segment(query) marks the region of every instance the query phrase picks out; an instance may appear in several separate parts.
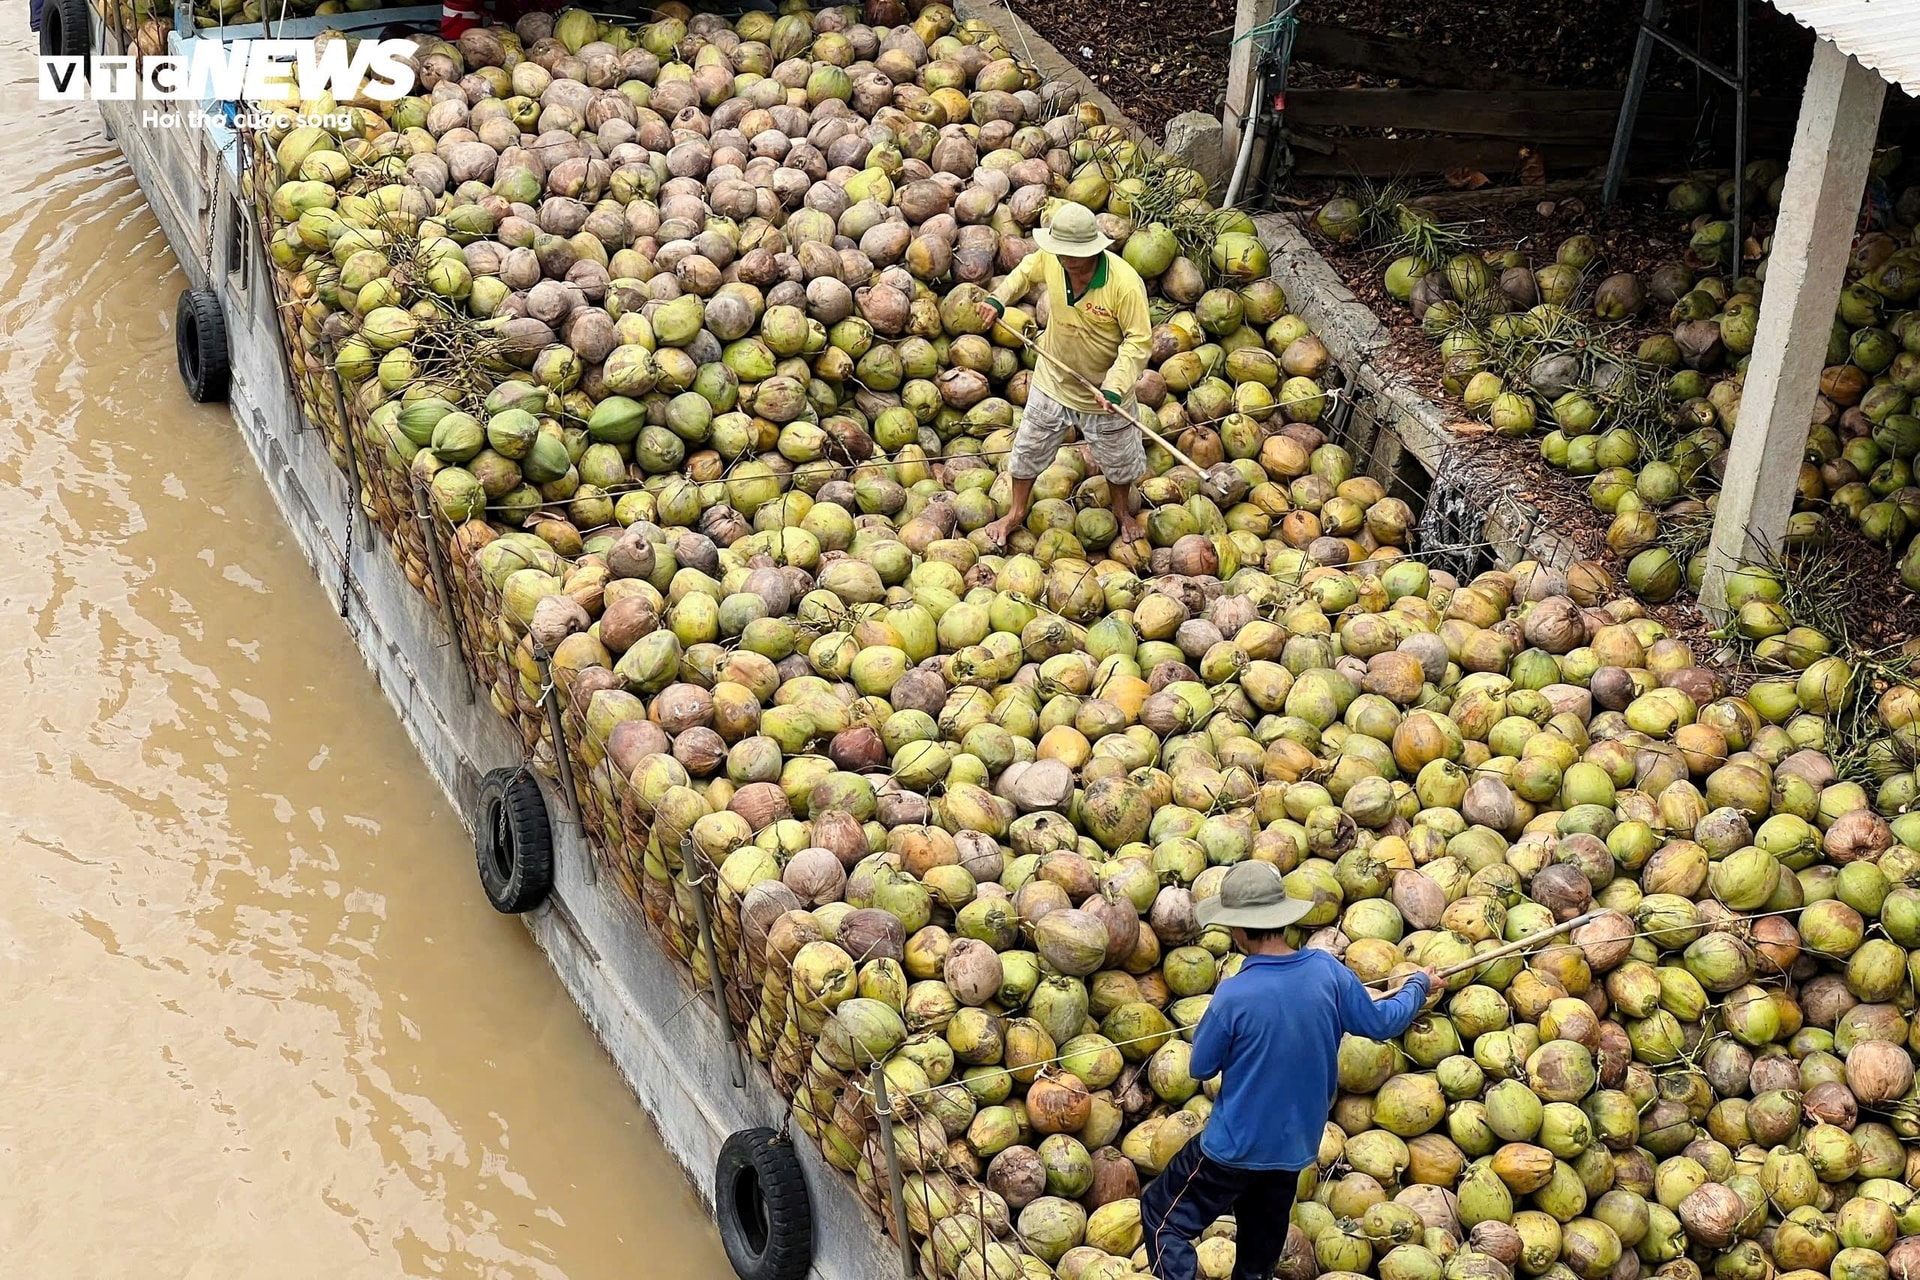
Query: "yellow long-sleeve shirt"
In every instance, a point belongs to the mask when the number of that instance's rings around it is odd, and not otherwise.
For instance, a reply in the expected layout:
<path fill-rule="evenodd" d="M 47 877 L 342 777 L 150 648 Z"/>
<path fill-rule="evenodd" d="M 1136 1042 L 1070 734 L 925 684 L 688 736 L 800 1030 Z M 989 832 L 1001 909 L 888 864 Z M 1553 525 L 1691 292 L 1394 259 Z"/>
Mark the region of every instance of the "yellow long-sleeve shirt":
<path fill-rule="evenodd" d="M 1118 254 L 1102 253 L 1086 293 L 1074 296 L 1059 257 L 1038 250 L 1021 260 L 990 297 L 999 310 L 1026 297 L 1037 285 L 1045 289 L 1048 301 L 1048 323 L 1038 342 L 1043 353 L 1076 371 L 1104 391 L 1114 391 L 1121 400 L 1131 397 L 1151 351 L 1151 325 L 1144 281 Z M 1033 386 L 1064 406 L 1084 412 L 1099 412 L 1113 407 L 1090 393 L 1081 383 L 1042 359 L 1034 370 Z"/>

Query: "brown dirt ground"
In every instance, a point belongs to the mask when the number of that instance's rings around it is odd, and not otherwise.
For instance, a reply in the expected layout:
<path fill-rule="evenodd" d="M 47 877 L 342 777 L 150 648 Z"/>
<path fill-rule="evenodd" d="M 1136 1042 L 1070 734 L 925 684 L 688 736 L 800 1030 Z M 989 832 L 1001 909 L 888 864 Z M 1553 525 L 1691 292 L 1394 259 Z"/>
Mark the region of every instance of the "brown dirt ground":
<path fill-rule="evenodd" d="M 1159 138 L 1169 118 L 1186 111 L 1218 112 L 1226 81 L 1228 44 L 1234 22 L 1235 0 L 1008 0 L 1015 12 L 1077 66 L 1148 134 Z"/>
<path fill-rule="evenodd" d="M 1002 0 L 1086 74 L 1149 134 L 1158 137 L 1170 117 L 1188 110 L 1219 111 L 1236 8 L 1233 0 Z M 1632 55 L 1641 0 L 1548 0 L 1535 4 L 1461 4 L 1454 0 L 1303 0 L 1298 13 L 1304 20 L 1483 53 L 1487 70 L 1558 86 L 1613 87 L 1623 84 Z M 1753 79 L 1759 93 L 1798 92 L 1812 38 L 1805 29 L 1764 4 L 1755 4 L 1749 41 Z M 1734 31 L 1725 0 L 1675 0 L 1665 28 L 1730 66 Z M 1362 69 L 1302 66 L 1295 73 L 1296 84 L 1390 84 Z M 1656 60 L 1650 83 L 1656 88 L 1691 88 L 1696 74 L 1675 56 L 1663 54 Z"/>
<path fill-rule="evenodd" d="M 1460 3 L 1456 0 L 1303 0 L 1299 15 L 1305 20 L 1479 53 L 1488 70 L 1560 87 L 1613 88 L 1624 84 L 1633 53 L 1642 0 L 1539 0 L 1533 4 Z M 1811 33 L 1769 6 L 1756 3 L 1751 10 L 1749 45 L 1751 79 L 1764 92 L 1791 87 L 1797 92 L 1811 46 Z M 1723 0 L 1670 2 L 1664 28 L 1680 40 L 1691 43 L 1724 66 L 1732 66 L 1734 35 L 1732 7 Z M 1649 76 L 1653 88 L 1688 88 L 1694 83 L 1694 71 L 1675 56 L 1664 52 L 1656 58 Z M 1327 74 L 1331 69 L 1315 69 L 1308 74 Z"/>

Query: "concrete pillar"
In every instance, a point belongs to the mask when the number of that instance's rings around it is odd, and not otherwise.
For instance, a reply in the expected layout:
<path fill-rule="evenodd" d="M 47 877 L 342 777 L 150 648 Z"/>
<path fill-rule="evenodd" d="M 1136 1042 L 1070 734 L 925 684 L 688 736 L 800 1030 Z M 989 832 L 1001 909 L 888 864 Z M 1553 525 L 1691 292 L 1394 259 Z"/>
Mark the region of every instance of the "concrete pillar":
<path fill-rule="evenodd" d="M 1224 154 L 1230 158 L 1237 155 L 1242 121 L 1249 108 L 1248 96 L 1252 85 L 1261 42 L 1247 35 L 1272 20 L 1277 8 L 1277 0 L 1236 0 L 1234 42 L 1230 49 L 1226 93 L 1222 116 Z"/>
<path fill-rule="evenodd" d="M 1878 127 L 1886 82 L 1825 39 L 1817 41 L 1801 107 L 1775 231 L 1757 329 L 1711 538 L 1701 601 L 1711 617 L 1725 614 L 1724 576 L 1742 560 L 1778 547 L 1791 513 L 1830 330 L 1850 254 L 1854 228 Z"/>

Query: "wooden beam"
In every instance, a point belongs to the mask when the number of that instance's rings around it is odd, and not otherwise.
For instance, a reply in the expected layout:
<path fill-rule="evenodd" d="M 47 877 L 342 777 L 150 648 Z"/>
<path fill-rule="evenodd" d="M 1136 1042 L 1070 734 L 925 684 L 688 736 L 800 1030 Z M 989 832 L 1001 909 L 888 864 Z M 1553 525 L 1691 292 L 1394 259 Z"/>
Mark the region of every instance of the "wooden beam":
<path fill-rule="evenodd" d="M 1489 187 L 1468 190 L 1437 192 L 1411 198 L 1407 203 L 1437 215 L 1455 215 L 1469 217 L 1488 209 L 1522 203 L 1596 196 L 1600 189 L 1599 181 L 1590 177 L 1550 181 L 1541 185 Z"/>
<path fill-rule="evenodd" d="M 1302 176 L 1339 177 L 1361 176 L 1394 177 L 1441 174 L 1453 169 L 1477 170 L 1493 177 L 1514 173 L 1522 162 L 1521 145 L 1515 141 L 1443 137 L 1411 139 L 1350 137 L 1330 139 L 1334 146 L 1330 156 L 1296 150 L 1294 171 Z M 1550 175 L 1582 174 L 1605 161 L 1609 147 L 1603 139 L 1553 144 L 1539 148 Z"/>
<path fill-rule="evenodd" d="M 1483 88 L 1523 88 L 1537 85 L 1537 81 L 1489 69 L 1483 56 L 1473 51 L 1433 45 L 1399 37 L 1374 35 L 1305 21 L 1298 27 L 1292 53 L 1293 60 L 1321 67 L 1360 70 L 1382 77 L 1404 80 L 1414 84 L 1455 87 L 1465 85 Z"/>
<path fill-rule="evenodd" d="M 1511 138 L 1525 141 L 1597 137 L 1610 133 L 1618 108 L 1618 95 L 1556 90 L 1486 92 L 1420 88 L 1386 89 L 1354 88 L 1290 90 L 1286 99 L 1287 118 L 1312 129 L 1339 128 L 1413 130 L 1463 136 Z"/>
<path fill-rule="evenodd" d="M 1287 94 L 1286 116 L 1307 128 L 1393 129 L 1536 141 L 1611 137 L 1620 108 L 1621 94 L 1611 90 L 1535 89 L 1484 92 L 1471 90 L 1416 88 L 1294 89 Z M 1650 94 L 1642 101 L 1638 136 L 1671 137 L 1683 131 L 1689 141 L 1698 106 L 1688 94 Z M 1770 113 L 1756 104 L 1752 122 L 1789 127 L 1792 109 L 1775 106 Z"/>

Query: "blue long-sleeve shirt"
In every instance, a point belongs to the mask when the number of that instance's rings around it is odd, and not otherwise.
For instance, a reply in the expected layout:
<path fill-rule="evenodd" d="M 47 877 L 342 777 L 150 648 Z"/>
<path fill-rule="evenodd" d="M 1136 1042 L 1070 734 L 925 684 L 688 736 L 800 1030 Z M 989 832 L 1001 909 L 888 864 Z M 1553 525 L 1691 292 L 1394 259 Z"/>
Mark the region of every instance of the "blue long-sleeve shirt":
<path fill-rule="evenodd" d="M 1425 974 L 1416 974 L 1393 996 L 1376 1000 L 1345 965 L 1325 951 L 1305 950 L 1286 955 L 1248 956 L 1237 974 L 1221 983 L 1195 1032 L 1189 1072 L 1201 1081 L 1224 1072 L 1219 1098 L 1200 1137 L 1203 1154 L 1220 1164 L 1249 1169 L 1302 1170 L 1314 1163 L 1337 1087 L 1337 1052 L 1343 1032 L 1380 1040 L 1400 1036 L 1418 1015 L 1428 988 Z"/>

